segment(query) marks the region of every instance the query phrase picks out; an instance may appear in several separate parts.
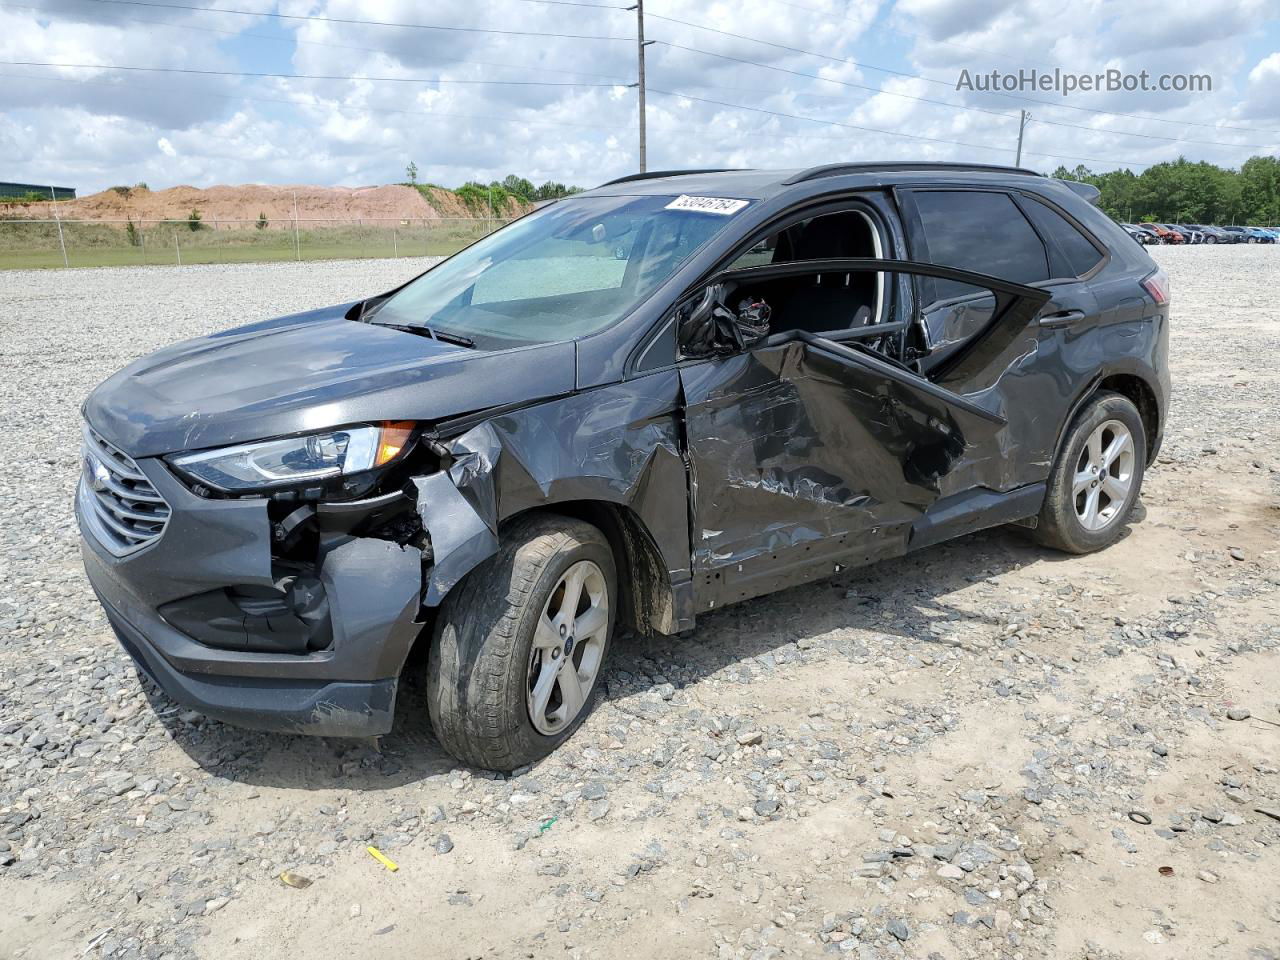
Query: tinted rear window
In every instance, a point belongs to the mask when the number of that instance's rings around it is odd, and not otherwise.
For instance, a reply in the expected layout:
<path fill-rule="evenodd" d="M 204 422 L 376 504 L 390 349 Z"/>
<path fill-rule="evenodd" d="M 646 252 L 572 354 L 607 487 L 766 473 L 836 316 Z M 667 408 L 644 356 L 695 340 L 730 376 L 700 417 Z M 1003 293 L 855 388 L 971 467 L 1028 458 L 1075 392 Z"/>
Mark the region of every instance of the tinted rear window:
<path fill-rule="evenodd" d="M 1088 273 L 1104 256 L 1077 228 L 1049 206 L 1033 198 L 1027 197 L 1024 204 L 1027 215 L 1045 240 L 1048 247 L 1051 271 L 1054 277 L 1076 277 Z"/>
<path fill-rule="evenodd" d="M 1008 194 L 995 192 L 967 191 L 924 191 L 913 194 L 922 221 L 930 262 L 963 269 L 1019 283 L 1032 283 L 1049 279 L 1049 264 L 1044 244 Z M 971 289 L 967 285 L 939 280 L 936 284 L 936 299 L 944 299 L 963 295 Z"/>

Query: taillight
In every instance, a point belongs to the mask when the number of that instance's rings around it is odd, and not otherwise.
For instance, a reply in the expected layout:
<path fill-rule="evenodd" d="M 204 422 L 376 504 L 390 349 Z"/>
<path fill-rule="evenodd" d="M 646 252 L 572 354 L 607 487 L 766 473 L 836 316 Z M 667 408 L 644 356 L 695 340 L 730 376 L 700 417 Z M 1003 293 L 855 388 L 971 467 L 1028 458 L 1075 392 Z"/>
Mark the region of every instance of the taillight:
<path fill-rule="evenodd" d="M 1168 276 L 1161 269 L 1157 269 L 1141 280 L 1141 285 L 1151 296 L 1159 307 L 1168 304 L 1170 299 L 1170 284 Z"/>

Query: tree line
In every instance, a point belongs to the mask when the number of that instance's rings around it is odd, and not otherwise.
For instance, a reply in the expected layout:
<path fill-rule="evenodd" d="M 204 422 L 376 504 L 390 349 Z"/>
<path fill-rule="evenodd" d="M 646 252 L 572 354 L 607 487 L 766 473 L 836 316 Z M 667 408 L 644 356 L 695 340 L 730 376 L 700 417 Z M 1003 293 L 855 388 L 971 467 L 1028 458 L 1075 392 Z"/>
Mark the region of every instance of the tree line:
<path fill-rule="evenodd" d="M 1194 223 L 1201 224 L 1270 226 L 1280 224 L 1280 158 L 1254 155 L 1239 170 L 1221 167 L 1204 161 L 1192 162 L 1180 156 L 1176 161 L 1153 164 L 1138 175 L 1127 169 L 1096 174 L 1083 164 L 1071 170 L 1061 165 L 1051 176 L 1090 183 L 1100 190 L 1099 206 L 1114 219 L 1124 222 Z"/>
<path fill-rule="evenodd" d="M 575 193 L 581 192 L 583 188 L 548 180 L 539 186 L 526 178 L 511 173 L 501 181 L 495 180 L 487 184 L 477 181 L 469 181 L 456 188 L 447 188 L 434 184 L 419 182 L 417 164 L 411 161 L 406 168 L 406 184 L 422 190 L 439 189 L 454 193 L 475 215 L 484 215 L 507 210 L 510 201 L 527 204 L 560 198 Z"/>

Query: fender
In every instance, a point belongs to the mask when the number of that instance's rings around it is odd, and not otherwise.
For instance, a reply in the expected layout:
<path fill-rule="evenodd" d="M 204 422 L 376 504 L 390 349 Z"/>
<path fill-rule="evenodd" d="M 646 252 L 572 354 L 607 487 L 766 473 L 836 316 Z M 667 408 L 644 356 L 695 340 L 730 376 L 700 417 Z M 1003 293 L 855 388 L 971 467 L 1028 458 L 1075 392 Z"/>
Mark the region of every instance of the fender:
<path fill-rule="evenodd" d="M 609 504 L 621 510 L 624 547 L 643 558 L 650 577 L 672 597 L 666 617 L 659 616 L 656 628 L 685 629 L 683 610 L 690 580 L 690 545 L 687 513 L 688 479 L 681 451 L 678 422 L 679 384 L 677 372 L 668 370 L 608 387 L 586 391 L 516 410 L 499 411 L 442 445 L 450 463 L 444 470 L 416 479 L 418 514 L 431 541 L 432 566 L 428 569 L 424 603 L 435 607 L 465 575 L 498 550 L 502 524 L 523 512 L 560 505 Z M 664 606 L 650 602 L 648 609 Z"/>
<path fill-rule="evenodd" d="M 1069 408 L 1066 417 L 1059 426 L 1052 463 L 1056 463 L 1062 452 L 1068 430 L 1080 411 L 1107 379 L 1117 376 L 1132 377 L 1142 382 L 1156 399 L 1158 424 L 1157 432 L 1147 437 L 1148 455 L 1148 465 L 1153 462 L 1159 449 L 1164 426 L 1167 402 L 1161 390 L 1156 372 L 1138 360 L 1127 359 L 1111 364 L 1096 373 L 1079 392 Z"/>

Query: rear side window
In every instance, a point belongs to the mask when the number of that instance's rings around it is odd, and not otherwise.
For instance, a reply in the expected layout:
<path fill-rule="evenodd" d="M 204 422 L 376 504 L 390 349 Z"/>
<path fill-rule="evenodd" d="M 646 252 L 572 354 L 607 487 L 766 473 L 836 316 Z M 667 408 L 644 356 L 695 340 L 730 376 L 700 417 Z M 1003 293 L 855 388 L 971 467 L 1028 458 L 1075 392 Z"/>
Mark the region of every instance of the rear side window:
<path fill-rule="evenodd" d="M 1103 254 L 1078 229 L 1052 208 L 1035 198 L 1025 196 L 1023 204 L 1026 214 L 1044 239 L 1047 245 L 1052 276 L 1058 278 L 1077 277 L 1087 273 L 1101 261 Z"/>
<path fill-rule="evenodd" d="M 922 222 L 929 260 L 936 264 L 968 270 L 1019 283 L 1032 283 L 1050 278 L 1046 248 L 1031 225 L 1008 194 L 982 191 L 921 191 L 912 194 Z M 965 295 L 972 288 L 952 281 L 936 280 L 935 300 Z"/>

